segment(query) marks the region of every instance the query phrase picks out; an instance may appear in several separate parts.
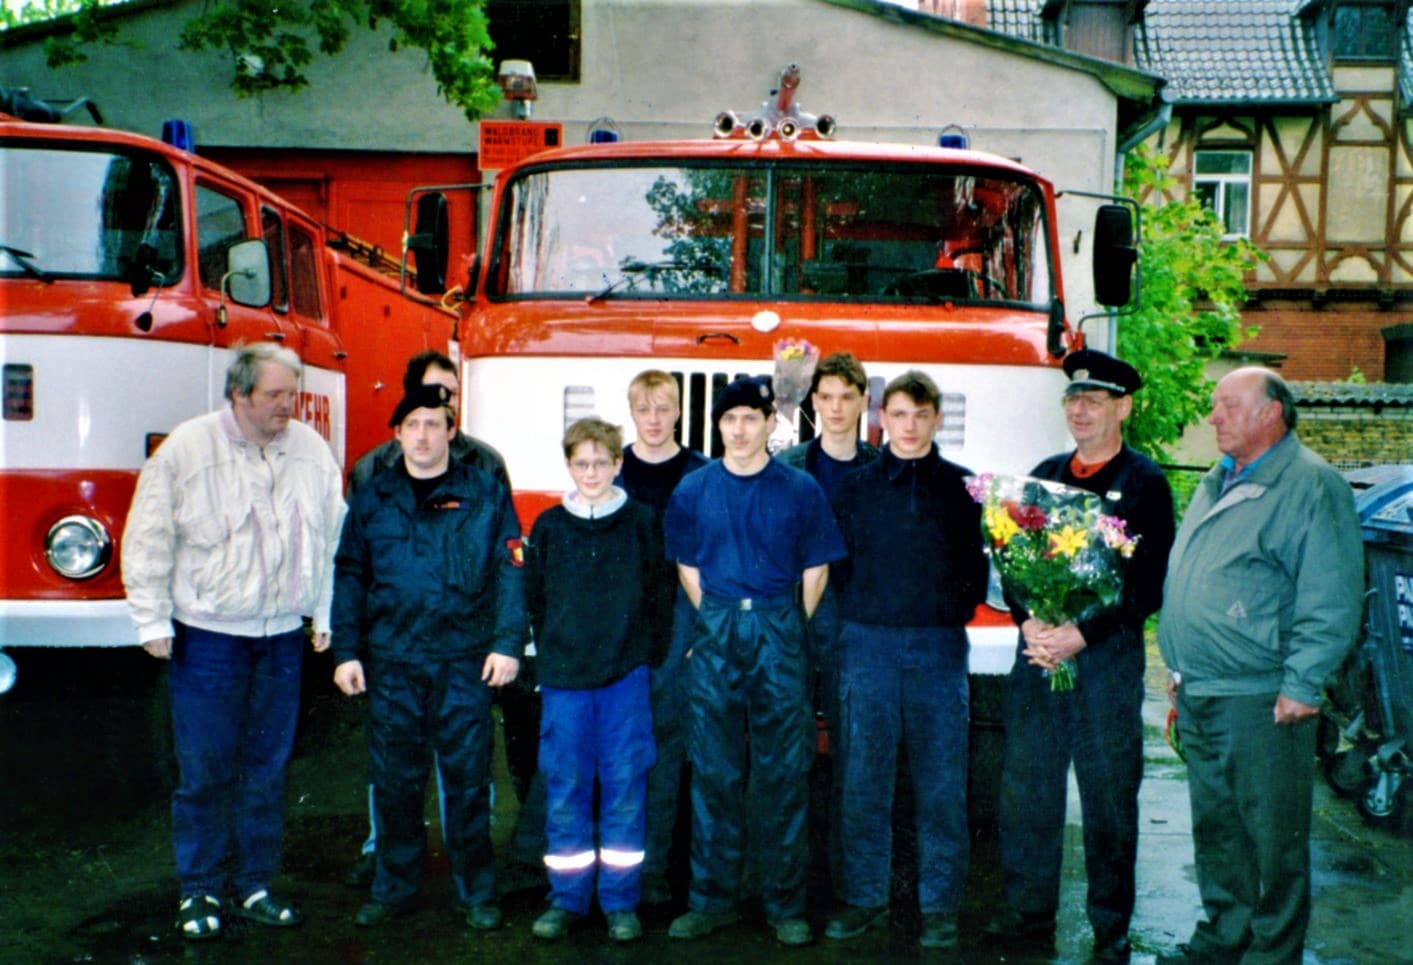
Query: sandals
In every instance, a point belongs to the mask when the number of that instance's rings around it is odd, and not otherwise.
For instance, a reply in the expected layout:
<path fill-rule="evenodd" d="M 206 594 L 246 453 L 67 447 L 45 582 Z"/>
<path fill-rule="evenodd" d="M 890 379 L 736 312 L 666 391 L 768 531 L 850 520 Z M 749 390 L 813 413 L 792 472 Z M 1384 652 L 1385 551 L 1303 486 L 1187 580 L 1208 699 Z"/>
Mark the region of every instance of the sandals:
<path fill-rule="evenodd" d="M 244 902 L 235 908 L 235 914 L 242 918 L 268 926 L 279 927 L 290 927 L 298 925 L 304 921 L 302 913 L 292 905 L 281 902 L 271 897 L 266 889 L 262 889 L 248 896 Z"/>
<path fill-rule="evenodd" d="M 182 899 L 179 905 L 179 912 L 177 926 L 183 938 L 192 941 L 210 940 L 217 937 L 221 934 L 220 903 L 218 899 L 209 894 L 190 896 Z"/>

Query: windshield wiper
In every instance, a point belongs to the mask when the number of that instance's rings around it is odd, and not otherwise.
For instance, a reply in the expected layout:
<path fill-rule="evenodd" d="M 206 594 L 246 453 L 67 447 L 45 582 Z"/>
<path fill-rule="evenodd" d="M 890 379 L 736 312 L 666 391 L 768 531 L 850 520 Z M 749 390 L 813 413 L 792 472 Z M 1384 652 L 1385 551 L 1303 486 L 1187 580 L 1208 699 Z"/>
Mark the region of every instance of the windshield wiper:
<path fill-rule="evenodd" d="M 610 282 L 598 291 L 585 297 L 586 304 L 591 304 L 606 297 L 622 285 L 633 281 L 633 277 L 640 274 L 652 275 L 669 272 L 696 272 L 720 275 L 723 271 L 722 266 L 714 262 L 702 260 L 696 261 L 665 260 L 656 262 L 628 261 L 619 266 L 619 277 Z"/>
<path fill-rule="evenodd" d="M 55 279 L 29 260 L 35 257 L 33 253 L 2 244 L 0 244 L 0 253 L 6 254 L 30 276 L 47 284 L 52 283 Z"/>

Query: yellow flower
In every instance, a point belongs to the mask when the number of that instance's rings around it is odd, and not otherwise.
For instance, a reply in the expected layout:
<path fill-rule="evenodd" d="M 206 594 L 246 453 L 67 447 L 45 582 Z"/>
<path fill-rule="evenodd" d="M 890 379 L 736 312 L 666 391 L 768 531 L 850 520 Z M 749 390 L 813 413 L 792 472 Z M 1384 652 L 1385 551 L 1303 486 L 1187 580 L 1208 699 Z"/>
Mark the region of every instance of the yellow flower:
<path fill-rule="evenodd" d="M 1009 514 L 1002 508 L 997 506 L 990 506 L 985 509 L 984 514 L 986 528 L 994 543 L 998 545 L 1006 545 L 1021 531 Z"/>
<path fill-rule="evenodd" d="M 1050 550 L 1052 554 L 1068 557 L 1072 557 L 1086 546 L 1088 541 L 1088 534 L 1085 529 L 1068 525 L 1057 532 L 1052 532 L 1049 537 Z"/>

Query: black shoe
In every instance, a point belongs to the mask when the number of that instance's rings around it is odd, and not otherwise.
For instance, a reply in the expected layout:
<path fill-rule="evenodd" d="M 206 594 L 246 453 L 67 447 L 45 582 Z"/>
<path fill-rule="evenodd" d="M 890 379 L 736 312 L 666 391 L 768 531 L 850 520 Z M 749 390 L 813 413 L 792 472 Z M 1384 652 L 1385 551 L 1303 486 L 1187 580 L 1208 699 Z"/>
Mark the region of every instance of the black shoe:
<path fill-rule="evenodd" d="M 705 936 L 719 929 L 736 923 L 739 919 L 738 913 L 733 910 L 716 913 L 690 910 L 677 918 L 669 925 L 668 938 L 687 940 L 695 940 Z"/>
<path fill-rule="evenodd" d="M 375 901 L 369 901 L 360 907 L 354 918 L 355 925 L 362 927 L 374 927 L 379 926 L 395 917 L 405 914 L 409 909 L 408 904 L 387 904 Z"/>
<path fill-rule="evenodd" d="M 813 938 L 811 929 L 807 921 L 802 918 L 789 918 L 767 922 L 773 930 L 777 941 L 786 946 L 797 947 L 810 944 Z"/>
<path fill-rule="evenodd" d="M 1241 957 L 1240 953 L 1226 954 L 1215 954 L 1205 953 L 1195 950 L 1189 943 L 1181 943 L 1173 951 L 1157 955 L 1156 962 L 1160 965 L 1226 965 L 1240 961 Z"/>
<path fill-rule="evenodd" d="M 666 878 L 660 875 L 644 875 L 641 884 L 641 891 L 640 904 L 646 906 L 669 905 L 673 899 L 671 888 Z"/>
<path fill-rule="evenodd" d="M 580 915 L 559 907 L 551 907 L 538 918 L 532 926 L 532 932 L 536 938 L 551 941 L 556 941 L 564 938 L 580 919 Z"/>
<path fill-rule="evenodd" d="M 959 944 L 959 935 L 957 921 L 954 915 L 938 913 L 927 913 L 922 916 L 922 926 L 919 938 L 920 947 L 931 949 L 953 949 Z"/>
<path fill-rule="evenodd" d="M 1091 962 L 1118 963 L 1126 963 L 1130 961 L 1132 949 L 1128 936 L 1124 935 L 1104 942 L 1096 939 L 1091 957 Z"/>
<path fill-rule="evenodd" d="M 1053 938 L 1055 930 L 1055 920 L 1052 916 L 1023 914 L 1007 907 L 991 919 L 983 929 L 985 935 L 995 940 L 1003 942 L 1041 941 Z"/>
<path fill-rule="evenodd" d="M 833 939 L 847 939 L 855 937 L 874 927 L 886 925 L 888 920 L 888 906 L 874 907 L 847 906 L 843 912 L 829 921 L 825 931 L 826 937 Z"/>
<path fill-rule="evenodd" d="M 466 913 L 465 918 L 466 924 L 475 930 L 486 931 L 498 929 L 501 925 L 503 920 L 500 908 L 492 902 L 471 907 Z"/>
<path fill-rule="evenodd" d="M 345 884 L 350 887 L 365 888 L 371 886 L 375 873 L 375 854 L 370 852 L 360 854 L 357 861 L 345 878 Z"/>

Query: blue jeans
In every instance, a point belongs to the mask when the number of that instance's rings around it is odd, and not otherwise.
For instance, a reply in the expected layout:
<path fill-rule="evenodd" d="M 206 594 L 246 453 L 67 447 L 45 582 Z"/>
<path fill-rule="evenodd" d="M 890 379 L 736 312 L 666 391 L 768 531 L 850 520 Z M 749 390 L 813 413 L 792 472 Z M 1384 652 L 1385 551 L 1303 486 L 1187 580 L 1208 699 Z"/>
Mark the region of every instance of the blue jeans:
<path fill-rule="evenodd" d="M 899 746 L 905 749 L 914 787 L 918 856 L 919 907 L 924 914 L 956 914 L 969 859 L 966 794 L 969 690 L 967 671 L 968 642 L 963 627 L 906 628 L 865 625 L 845 621 L 840 629 L 838 663 L 840 722 L 836 752 L 841 809 L 842 873 L 841 900 L 858 907 L 887 906 L 891 874 L 893 810 Z"/>
<path fill-rule="evenodd" d="M 623 678 L 604 687 L 582 690 L 543 688 L 539 769 L 544 775 L 547 795 L 546 856 L 553 905 L 581 915 L 588 913 L 597 885 L 600 908 L 606 913 L 634 910 L 640 899 L 640 876 L 644 853 L 647 774 L 655 759 L 650 707 L 648 666 L 642 664 Z M 597 813 L 594 806 L 596 779 L 600 795 Z"/>
<path fill-rule="evenodd" d="M 177 624 L 169 677 L 175 751 L 181 776 L 172 803 L 174 851 L 183 896 L 232 893 L 239 900 L 269 885 L 279 868 L 283 825 L 286 767 L 294 740 L 300 700 L 300 676 L 305 638 L 303 628 L 270 637 L 240 637 Z"/>

